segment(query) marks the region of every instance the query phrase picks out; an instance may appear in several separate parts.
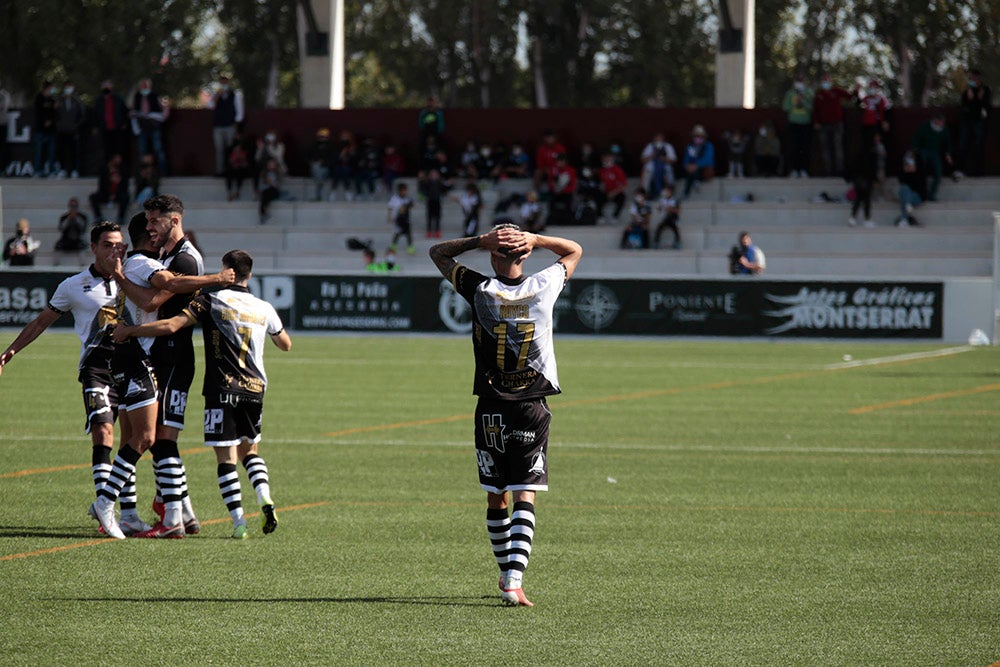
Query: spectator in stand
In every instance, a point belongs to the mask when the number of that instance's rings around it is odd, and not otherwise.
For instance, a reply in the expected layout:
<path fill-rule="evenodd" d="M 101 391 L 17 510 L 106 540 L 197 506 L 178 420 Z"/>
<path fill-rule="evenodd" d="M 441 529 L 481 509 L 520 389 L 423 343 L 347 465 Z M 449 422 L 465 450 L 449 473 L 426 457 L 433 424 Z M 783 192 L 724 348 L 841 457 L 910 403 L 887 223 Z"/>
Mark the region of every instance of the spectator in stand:
<path fill-rule="evenodd" d="M 590 142 L 584 142 L 581 146 L 579 153 L 575 161 L 574 166 L 580 174 L 584 168 L 589 168 L 595 173 L 599 170 L 601 162 L 600 156 L 597 153 Z"/>
<path fill-rule="evenodd" d="M 844 176 L 844 105 L 855 99 L 852 93 L 834 84 L 830 73 L 824 73 L 820 79 L 819 89 L 813 99 L 813 115 L 814 127 L 818 133 L 825 176 Z"/>
<path fill-rule="evenodd" d="M 30 222 L 22 217 L 16 224 L 15 236 L 11 237 L 6 243 L 3 250 L 2 259 L 9 266 L 33 266 L 35 262 L 35 252 L 41 244 L 30 235 Z"/>
<path fill-rule="evenodd" d="M 923 202 L 927 197 L 926 187 L 927 183 L 926 175 L 921 169 L 916 156 L 913 151 L 908 151 L 904 154 L 902 166 L 899 176 L 899 188 L 898 192 L 901 214 L 896 223 L 896 227 L 919 226 L 918 222 L 912 214 L 913 210 Z"/>
<path fill-rule="evenodd" d="M 441 179 L 440 173 L 435 169 L 430 169 L 423 177 L 418 180 L 418 190 L 424 198 L 426 207 L 426 238 L 441 238 L 440 230 L 442 213 L 442 201 L 448 191 Z"/>
<path fill-rule="evenodd" d="M 344 199 L 350 202 L 353 198 L 352 189 L 354 177 L 354 169 L 356 161 L 356 146 L 353 134 L 347 130 L 343 130 L 338 133 L 338 138 L 333 148 L 333 163 L 331 182 L 331 198 L 336 198 L 339 187 L 342 183 L 344 189 Z"/>
<path fill-rule="evenodd" d="M 887 117 L 887 112 L 889 108 L 889 103 L 887 99 L 882 93 L 881 84 L 878 80 L 873 78 L 869 82 L 868 86 L 860 101 L 861 111 L 862 149 L 865 153 L 874 142 L 874 135 L 880 134 L 885 144 L 886 136 L 890 128 Z"/>
<path fill-rule="evenodd" d="M 566 149 L 557 139 L 554 130 L 545 130 L 543 134 L 543 143 L 536 149 L 534 179 L 534 189 L 538 191 L 543 183 L 547 185 L 549 181 L 550 173 L 556 165 L 557 156 L 566 154 Z"/>
<path fill-rule="evenodd" d="M 422 148 L 418 160 L 418 177 L 420 172 L 424 172 L 432 168 L 436 168 L 436 157 L 438 152 L 443 150 L 438 144 L 435 138 L 432 136 L 426 138 L 422 144 Z"/>
<path fill-rule="evenodd" d="M 135 200 L 138 205 L 142 205 L 149 199 L 159 194 L 160 173 L 158 168 L 157 163 L 152 154 L 146 154 L 141 157 L 139 167 L 136 173 L 135 182 Z"/>
<path fill-rule="evenodd" d="M 355 174 L 355 195 L 360 199 L 373 200 L 380 174 L 380 152 L 373 138 L 367 137 L 362 142 L 360 147 L 356 153 Z"/>
<path fill-rule="evenodd" d="M 530 177 L 530 160 L 521 143 L 519 142 L 514 142 L 504 158 L 501 169 L 502 177 L 509 179 L 523 179 Z"/>
<path fill-rule="evenodd" d="M 635 191 L 633 203 L 630 209 L 630 223 L 623 231 L 620 243 L 620 249 L 649 249 L 649 226 L 652 210 L 646 198 L 646 192 L 644 188 L 640 187 Z"/>
<path fill-rule="evenodd" d="M 523 230 L 534 233 L 539 233 L 544 231 L 545 226 L 544 221 L 541 215 L 541 208 L 538 202 L 538 193 L 532 190 L 527 193 L 524 201 L 521 206 L 519 211 L 520 225 Z"/>
<path fill-rule="evenodd" d="M 744 231 L 739 234 L 739 245 L 734 247 L 730 257 L 731 261 L 730 272 L 734 274 L 754 275 L 762 273 L 766 266 L 763 251 L 753 243 L 749 233 Z"/>
<path fill-rule="evenodd" d="M 134 96 L 132 108 L 130 113 L 132 130 L 138 141 L 139 156 L 154 154 L 160 174 L 166 174 L 167 170 L 166 154 L 164 149 L 162 127 L 169 115 L 170 107 L 154 89 L 150 78 L 144 78 L 139 81 L 138 88 Z"/>
<path fill-rule="evenodd" d="M 330 130 L 324 127 L 317 130 L 313 143 L 310 148 L 308 156 L 310 167 L 310 172 L 315 188 L 315 196 L 313 201 L 321 201 L 323 197 L 324 182 L 331 177 L 332 150 L 330 140 Z"/>
<path fill-rule="evenodd" d="M 130 199 L 128 174 L 124 167 L 124 161 L 121 155 L 113 154 L 100 172 L 98 183 L 98 189 L 88 197 L 96 220 L 103 220 L 102 205 L 113 204 L 117 206 L 116 222 L 120 225 L 124 224 L 126 212 Z"/>
<path fill-rule="evenodd" d="M 421 145 L 426 145 L 427 138 L 433 138 L 437 146 L 442 143 L 445 127 L 444 112 L 439 106 L 437 99 L 433 96 L 428 96 L 425 107 L 419 111 L 418 125 Z"/>
<path fill-rule="evenodd" d="M 399 176 L 403 173 L 405 166 L 404 162 L 395 145 L 390 143 L 385 146 L 383 150 L 382 165 L 382 179 L 386 192 L 393 192 L 394 183 Z"/>
<path fill-rule="evenodd" d="M 683 167 L 685 183 L 684 198 L 689 197 L 696 184 L 709 181 L 714 177 L 715 159 L 714 145 L 708 138 L 704 127 L 699 124 L 694 126 L 691 135 L 691 141 L 685 150 L 683 158 Z"/>
<path fill-rule="evenodd" d="M 674 184 L 674 165 L 678 159 L 673 145 L 666 141 L 663 133 L 657 133 L 645 147 L 640 155 L 641 169 L 641 181 L 650 198 L 658 197 L 664 186 Z"/>
<path fill-rule="evenodd" d="M 447 154 L 443 149 L 437 151 L 434 156 L 430 168 L 438 171 L 441 181 L 444 185 L 445 193 L 449 192 L 455 187 L 455 173 L 449 162 Z"/>
<path fill-rule="evenodd" d="M 569 164 L 565 152 L 557 156 L 555 165 L 549 170 L 548 187 L 550 193 L 549 212 L 546 225 L 563 225 L 572 224 L 574 219 L 573 214 L 574 210 L 573 201 L 578 185 L 578 176 L 576 170 Z"/>
<path fill-rule="evenodd" d="M 499 180 L 500 172 L 500 164 L 498 160 L 498 153 L 492 146 L 487 143 L 482 145 L 479 150 L 479 154 L 475 164 L 476 172 L 480 180 L 490 179 L 494 184 Z"/>
<path fill-rule="evenodd" d="M 78 178 L 81 166 L 81 152 L 80 132 L 85 119 L 85 114 L 83 106 L 75 94 L 75 87 L 71 81 L 65 81 L 56 110 L 56 144 L 60 167 L 57 176 L 61 178 L 68 176 L 72 178 Z"/>
<path fill-rule="evenodd" d="M 281 183 L 289 171 L 285 160 L 285 144 L 278 139 L 276 130 L 268 129 L 263 138 L 257 140 L 254 162 L 262 172 L 256 175 L 258 192 L 263 192 L 264 186 L 263 171 L 267 169 L 268 161 L 274 160 L 280 173 L 280 179 Z"/>
<path fill-rule="evenodd" d="M 601 184 L 601 189 L 598 195 L 597 204 L 598 223 L 604 223 L 604 209 L 609 201 L 614 203 L 613 219 L 617 221 L 620 215 L 625 203 L 628 184 L 626 175 L 622 168 L 615 162 L 612 154 L 608 152 L 603 155 L 601 168 L 598 173 Z"/>
<path fill-rule="evenodd" d="M 661 247 L 661 240 L 664 230 L 669 229 L 673 232 L 674 239 L 671 247 L 674 249 L 682 249 L 682 243 L 678 225 L 680 210 L 680 204 L 674 196 L 674 191 L 673 187 L 668 185 L 663 189 L 657 208 L 664 214 L 655 232 L 654 239 L 654 247 L 658 249 Z"/>
<path fill-rule="evenodd" d="M 991 89 L 983 80 L 981 72 L 976 69 L 970 69 L 967 76 L 967 85 L 961 96 L 960 103 L 960 122 L 957 167 L 954 175 L 958 178 L 964 176 L 961 170 L 968 170 L 975 175 L 984 175 L 985 137 L 985 130 L 988 124 L 991 105 Z M 969 159 L 972 155 L 972 164 L 970 170 Z"/>
<path fill-rule="evenodd" d="M 927 193 L 927 200 L 932 201 L 937 201 L 937 195 L 943 172 L 943 162 L 951 167 L 953 163 L 951 152 L 951 143 L 950 134 L 947 130 L 945 118 L 943 112 L 935 112 L 931 118 L 920 125 L 913 136 L 911 147 L 930 177 L 930 183 Z"/>
<path fill-rule="evenodd" d="M 807 85 L 803 74 L 797 74 L 793 86 L 786 92 L 783 102 L 783 108 L 787 116 L 791 154 L 791 177 L 796 178 L 803 178 L 808 177 L 808 169 L 810 165 L 810 149 L 813 120 L 812 116 L 813 102 L 813 92 Z"/>
<path fill-rule="evenodd" d="M 34 151 L 34 177 L 56 176 L 56 129 L 57 87 L 50 81 L 44 81 L 34 100 L 34 122 L 33 129 Z"/>
<path fill-rule="evenodd" d="M 746 135 L 742 131 L 737 129 L 725 134 L 728 143 L 729 159 L 729 178 L 743 178 L 745 175 L 745 162 L 746 152 L 749 141 Z"/>
<path fill-rule="evenodd" d="M 79 202 L 77 198 L 73 197 L 68 200 L 67 211 L 60 216 L 58 223 L 58 229 L 61 237 L 56 241 L 54 249 L 61 253 L 74 254 L 89 248 L 88 235 L 89 219 L 79 208 Z"/>
<path fill-rule="evenodd" d="M 480 156 L 477 144 L 474 140 L 467 141 L 464 149 L 459 158 L 459 166 L 458 177 L 466 179 L 478 179 L 479 175 L 477 165 Z"/>
<path fill-rule="evenodd" d="M 781 165 L 781 144 L 772 121 L 767 121 L 758 128 L 757 135 L 754 139 L 754 160 L 756 176 L 766 177 L 779 176 Z"/>
<path fill-rule="evenodd" d="M 863 146 L 857 155 L 852 174 L 854 197 L 848 222 L 849 226 L 853 227 L 857 225 L 857 212 L 863 208 L 864 216 L 864 226 L 870 228 L 876 227 L 875 223 L 870 218 L 872 193 L 877 175 L 877 160 L 876 145 L 874 143 Z"/>
<path fill-rule="evenodd" d="M 274 157 L 267 158 L 259 178 L 259 222 L 262 226 L 272 219 L 270 208 L 273 201 L 282 198 L 282 188 L 284 175 L 279 163 Z"/>
<path fill-rule="evenodd" d="M 482 199 L 480 191 L 475 181 L 469 181 L 466 186 L 465 190 L 458 200 L 463 212 L 464 217 L 463 224 L 463 232 L 465 237 L 472 237 L 478 235 L 479 221 L 482 205 Z"/>
<path fill-rule="evenodd" d="M 255 199 L 257 195 L 256 170 L 254 159 L 254 144 L 243 131 L 238 129 L 234 136 L 233 141 L 227 149 L 226 154 L 226 161 L 225 174 L 227 194 L 227 201 L 239 200 L 244 180 L 250 180 Z"/>
<path fill-rule="evenodd" d="M 414 203 L 413 199 L 409 196 L 408 187 L 405 182 L 399 182 L 396 192 L 390 199 L 388 203 L 388 222 L 394 224 L 394 234 L 389 248 L 392 252 L 396 252 L 398 240 L 405 238 L 407 242 L 407 252 L 411 255 L 415 253 L 410 222 L 410 213 Z"/>
<path fill-rule="evenodd" d="M 220 76 L 215 92 L 211 96 L 208 101 L 207 107 L 213 110 L 213 141 L 215 148 L 215 168 L 217 177 L 224 175 L 226 164 L 226 151 L 232 144 L 238 128 L 241 128 L 244 121 L 244 105 L 242 91 L 233 87 L 228 76 Z"/>
<path fill-rule="evenodd" d="M 102 144 L 102 159 L 104 164 L 108 164 L 114 155 L 118 155 L 123 160 L 123 164 L 127 164 L 131 152 L 131 148 L 128 131 L 129 114 L 128 109 L 123 98 L 113 90 L 113 85 L 110 79 L 105 79 L 101 85 L 101 93 L 97 98 L 94 105 L 94 115 L 101 138 Z"/>

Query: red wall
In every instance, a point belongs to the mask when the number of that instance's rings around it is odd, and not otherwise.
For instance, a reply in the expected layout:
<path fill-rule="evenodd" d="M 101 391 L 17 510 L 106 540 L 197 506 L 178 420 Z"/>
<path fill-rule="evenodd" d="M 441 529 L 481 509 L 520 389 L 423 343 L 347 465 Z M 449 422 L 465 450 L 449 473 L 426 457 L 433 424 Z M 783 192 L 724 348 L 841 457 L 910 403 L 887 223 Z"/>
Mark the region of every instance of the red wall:
<path fill-rule="evenodd" d="M 521 140 L 531 156 L 545 129 L 553 129 L 572 154 L 582 141 L 590 141 L 600 151 L 613 141 L 621 141 L 630 160 L 630 175 L 635 175 L 638 155 L 654 133 L 661 130 L 681 153 L 693 124 L 703 124 L 716 146 L 718 169 L 724 169 L 727 157 L 722 132 L 736 128 L 749 132 L 770 118 L 778 128 L 786 149 L 784 113 L 779 109 L 614 109 L 445 109 L 445 137 L 454 158 L 469 138 L 492 142 Z M 317 128 L 328 127 L 335 134 L 344 128 L 361 137 L 372 136 L 381 143 L 395 141 L 412 169 L 418 147 L 417 109 L 353 109 L 338 111 L 311 109 L 248 110 L 245 130 L 257 137 L 274 128 L 286 146 L 286 158 L 292 175 L 306 175 L 306 155 Z M 167 137 L 168 160 L 174 175 L 209 175 L 214 169 L 210 110 L 173 110 L 169 123 Z M 891 114 L 889 170 L 892 174 L 916 127 L 931 115 L 931 109 L 894 109 Z M 994 114 L 987 132 L 987 165 L 990 174 L 1000 174 L 1000 118 Z M 849 147 L 858 139 L 857 113 L 849 112 L 847 142 Z M 948 110 L 950 127 L 957 149 L 957 110 Z M 819 164 L 819 149 L 814 140 L 813 151 L 814 164 Z"/>

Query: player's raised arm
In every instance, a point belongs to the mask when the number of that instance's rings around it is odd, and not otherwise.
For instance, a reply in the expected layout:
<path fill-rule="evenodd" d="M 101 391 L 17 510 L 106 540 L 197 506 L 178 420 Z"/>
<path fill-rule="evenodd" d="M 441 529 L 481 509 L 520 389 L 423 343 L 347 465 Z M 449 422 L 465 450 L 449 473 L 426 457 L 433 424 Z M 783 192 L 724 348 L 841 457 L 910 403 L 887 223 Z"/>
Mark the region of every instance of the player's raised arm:
<path fill-rule="evenodd" d="M 129 325 L 119 324 L 114 328 L 113 338 L 116 343 L 122 343 L 130 337 L 155 337 L 172 334 L 187 326 L 193 325 L 195 321 L 186 311 L 172 318 L 158 320 L 140 325 Z"/>
<path fill-rule="evenodd" d="M 583 250 L 577 242 L 560 237 L 525 233 L 523 242 L 529 249 L 540 248 L 548 250 L 559 256 L 559 262 L 565 266 L 568 280 L 572 275 L 582 256 Z M 518 252 L 523 246 L 514 247 L 514 252 Z"/>
<path fill-rule="evenodd" d="M 60 317 L 60 313 L 49 307 L 44 310 L 24 327 L 12 343 L 0 355 L 0 374 L 4 365 L 10 361 L 13 356 L 31 343 L 53 323 Z"/>

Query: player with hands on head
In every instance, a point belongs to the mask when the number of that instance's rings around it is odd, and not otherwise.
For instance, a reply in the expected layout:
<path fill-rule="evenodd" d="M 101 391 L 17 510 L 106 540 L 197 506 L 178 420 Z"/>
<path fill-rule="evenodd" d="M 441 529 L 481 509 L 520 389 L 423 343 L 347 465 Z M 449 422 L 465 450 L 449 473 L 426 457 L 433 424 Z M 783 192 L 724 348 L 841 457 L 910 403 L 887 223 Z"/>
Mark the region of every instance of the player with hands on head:
<path fill-rule="evenodd" d="M 582 255 L 582 247 L 572 240 L 522 231 L 508 220 L 497 225 L 487 234 L 438 243 L 428 251 L 435 265 L 472 307 L 475 366 L 474 393 L 479 397 L 475 414 L 475 445 L 480 484 L 487 494 L 487 528 L 500 573 L 501 602 L 509 606 L 533 606 L 523 592 L 522 582 L 534 539 L 536 491 L 548 489 L 547 443 L 551 416 L 544 397 L 561 392 L 552 342 L 553 308 L 566 282 L 572 276 Z M 469 250 L 488 249 L 495 277 L 487 277 L 459 263 L 455 258 Z M 551 250 L 559 259 L 546 269 L 530 275 L 524 273 L 523 262 L 536 249 Z"/>

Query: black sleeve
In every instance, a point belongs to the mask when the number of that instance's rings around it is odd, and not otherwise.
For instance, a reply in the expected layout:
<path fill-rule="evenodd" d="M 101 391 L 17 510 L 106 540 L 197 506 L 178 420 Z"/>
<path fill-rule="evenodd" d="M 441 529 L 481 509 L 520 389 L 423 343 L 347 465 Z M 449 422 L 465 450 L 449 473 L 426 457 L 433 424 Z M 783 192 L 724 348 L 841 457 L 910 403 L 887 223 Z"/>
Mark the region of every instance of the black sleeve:
<path fill-rule="evenodd" d="M 471 304 L 472 304 L 478 286 L 489 279 L 487 277 L 461 264 L 457 264 L 455 267 L 451 277 L 451 281 L 457 292 Z"/>
<path fill-rule="evenodd" d="M 170 262 L 169 270 L 180 275 L 199 275 L 197 260 L 191 255 L 185 252 L 181 252 Z"/>

